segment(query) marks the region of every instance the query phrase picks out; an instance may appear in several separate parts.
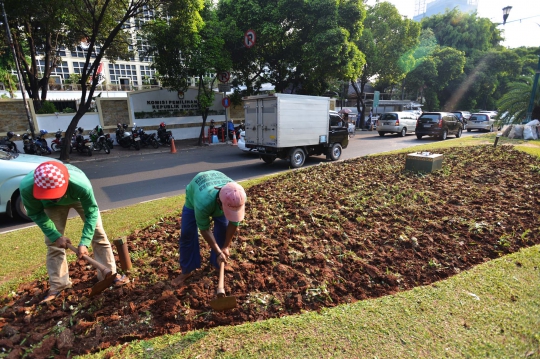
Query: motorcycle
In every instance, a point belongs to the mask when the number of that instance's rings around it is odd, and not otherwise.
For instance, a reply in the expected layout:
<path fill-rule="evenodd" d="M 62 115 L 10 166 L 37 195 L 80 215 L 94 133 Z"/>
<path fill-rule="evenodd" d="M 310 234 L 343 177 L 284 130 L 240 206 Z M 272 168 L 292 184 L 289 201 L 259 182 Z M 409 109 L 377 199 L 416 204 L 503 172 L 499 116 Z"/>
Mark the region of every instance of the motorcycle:
<path fill-rule="evenodd" d="M 83 132 L 84 130 L 80 127 L 79 126 L 78 131 L 78 132 L 73 143 L 73 146 L 77 152 L 81 154 L 85 154 L 89 156 L 92 156 L 93 149 L 93 145 L 91 141 L 83 136 Z"/>
<path fill-rule="evenodd" d="M 67 141 L 64 140 L 66 139 L 62 137 L 62 131 L 59 129 L 55 134 L 55 139 L 51 141 L 51 147 L 52 151 L 56 152 L 60 152 L 62 148 Z M 70 148 L 70 153 L 72 153 L 73 147 L 71 142 L 69 142 Z"/>
<path fill-rule="evenodd" d="M 156 140 L 156 135 L 155 133 L 149 134 L 145 132 L 142 128 L 138 128 L 134 127 L 133 129 L 133 133 L 137 133 L 139 138 L 140 138 L 140 143 L 141 147 L 146 147 L 151 146 L 156 149 L 159 147 L 159 143 L 157 139 Z"/>
<path fill-rule="evenodd" d="M 48 145 L 45 135 L 48 134 L 48 130 L 42 129 L 36 137 L 35 141 L 36 146 L 40 147 L 43 153 L 50 155 L 52 152 L 51 148 Z"/>
<path fill-rule="evenodd" d="M 51 153 L 50 149 L 47 151 L 48 145 L 47 147 L 46 140 L 45 142 L 42 134 L 34 139 L 32 138 L 30 133 L 28 132 L 22 136 L 23 140 L 23 150 L 25 154 L 42 155 L 49 154 Z M 42 132 L 47 130 L 41 130 Z M 38 139 L 39 136 L 39 141 Z"/>
<path fill-rule="evenodd" d="M 0 140 L 0 149 L 1 149 L 7 152 L 15 153 L 19 153 L 19 151 L 15 142 L 13 138 L 16 137 L 20 137 L 20 135 L 15 133 L 11 131 L 9 131 L 4 139 Z"/>
<path fill-rule="evenodd" d="M 354 122 L 349 122 L 348 127 L 348 132 L 349 138 L 351 138 L 355 136 L 356 132 L 356 127 Z"/>
<path fill-rule="evenodd" d="M 112 141 L 109 134 L 105 134 L 101 126 L 97 125 L 89 134 L 90 139 L 93 144 L 94 150 L 99 151 L 104 150 L 105 154 L 109 154 L 113 146 Z"/>
<path fill-rule="evenodd" d="M 140 150 L 140 138 L 135 134 L 126 130 L 129 126 L 126 124 L 122 124 L 118 123 L 116 133 L 116 140 L 119 145 L 124 148 L 128 148 L 132 146 L 137 150 Z"/>
<path fill-rule="evenodd" d="M 171 145 L 171 141 L 175 139 L 172 136 L 172 132 L 166 130 L 165 125 L 163 122 L 158 129 L 157 132 L 157 139 L 160 145 Z"/>
<path fill-rule="evenodd" d="M 240 135 L 242 131 L 245 131 L 245 125 L 243 120 L 239 125 L 235 127 L 235 132 L 237 140 L 240 139 Z"/>

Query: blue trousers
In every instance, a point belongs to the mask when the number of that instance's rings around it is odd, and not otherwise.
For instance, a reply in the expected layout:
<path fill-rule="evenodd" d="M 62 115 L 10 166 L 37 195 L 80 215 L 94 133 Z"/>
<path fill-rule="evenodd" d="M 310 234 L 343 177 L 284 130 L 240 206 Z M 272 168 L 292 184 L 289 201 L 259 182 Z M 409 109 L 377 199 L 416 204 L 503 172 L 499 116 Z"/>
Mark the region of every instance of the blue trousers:
<path fill-rule="evenodd" d="M 179 240 L 179 255 L 180 253 L 179 263 L 182 270 L 182 273 L 187 274 L 196 269 L 201 267 L 201 260 L 198 228 L 196 223 L 194 210 L 184 206 L 182 211 L 181 224 L 181 232 Z M 225 242 L 226 231 L 228 224 L 228 220 L 223 216 L 218 217 L 213 217 L 214 222 L 213 235 L 220 249 L 222 248 Z M 209 261 L 215 268 L 219 268 L 217 261 L 217 253 L 213 250 L 211 250 Z"/>

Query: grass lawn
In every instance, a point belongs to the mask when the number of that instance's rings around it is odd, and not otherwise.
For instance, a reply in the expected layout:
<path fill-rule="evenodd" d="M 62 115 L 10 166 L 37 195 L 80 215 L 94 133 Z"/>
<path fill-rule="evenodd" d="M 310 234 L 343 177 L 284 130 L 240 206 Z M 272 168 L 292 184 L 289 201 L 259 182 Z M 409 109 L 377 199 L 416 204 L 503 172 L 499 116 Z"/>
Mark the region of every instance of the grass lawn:
<path fill-rule="evenodd" d="M 222 327 L 210 330 L 163 336 L 146 341 L 137 341 L 93 355 L 84 356 L 90 358 L 299 358 L 323 357 L 344 358 L 475 358 L 485 357 L 502 358 L 540 358 L 540 246 L 535 246 L 481 265 L 441 282 L 394 295 L 324 310 L 319 313 L 308 313 L 233 327 Z M 37 277 L 47 279 L 43 265 L 46 251 L 40 229 L 34 227 L 0 235 L 0 250 L 4 253 L 0 262 L 0 293 L 7 294 L 19 283 Z M 102 213 L 104 225 L 111 240 L 157 222 L 161 218 L 179 214 L 184 200 L 183 195 L 113 210 Z M 493 143 L 496 134 L 489 134 L 432 143 L 402 150 L 398 152 L 434 151 L 438 148 Z M 519 141 L 500 138 L 498 145 L 513 145 L 529 154 L 540 155 L 540 141 Z M 82 224 L 80 219 L 69 220 L 66 233 L 68 237 L 78 238 Z M 242 183 L 247 187 L 265 179 L 259 179 Z"/>

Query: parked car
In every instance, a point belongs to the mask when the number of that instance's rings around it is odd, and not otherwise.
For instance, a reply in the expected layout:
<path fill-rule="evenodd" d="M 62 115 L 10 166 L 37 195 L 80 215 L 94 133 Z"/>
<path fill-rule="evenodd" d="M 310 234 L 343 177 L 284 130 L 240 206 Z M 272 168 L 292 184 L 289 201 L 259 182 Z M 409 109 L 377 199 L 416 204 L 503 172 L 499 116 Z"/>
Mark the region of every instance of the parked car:
<path fill-rule="evenodd" d="M 492 117 L 489 113 L 483 112 L 485 113 L 476 113 L 472 114 L 468 122 L 467 132 L 469 132 L 474 129 L 477 130 L 482 130 L 490 132 L 493 132 L 495 125 L 495 119 L 496 115 Z"/>
<path fill-rule="evenodd" d="M 407 112 L 411 113 L 415 116 L 415 120 L 419 119 L 418 118 L 422 113 L 422 111 L 421 110 L 413 109 L 404 109 L 403 112 Z"/>
<path fill-rule="evenodd" d="M 24 154 L 10 153 L 0 150 L 0 180 L 0 213 L 5 213 L 12 218 L 17 217 L 29 221 L 31 220 L 26 214 L 26 210 L 23 205 L 19 192 L 19 185 L 21 181 L 28 173 L 32 171 L 41 163 L 49 161 L 58 161 L 47 157 Z"/>
<path fill-rule="evenodd" d="M 416 126 L 417 119 L 415 114 L 411 112 L 388 112 L 382 114 L 378 121 L 377 130 L 380 136 L 384 136 L 387 133 L 397 133 L 400 137 L 404 137 L 408 132 L 413 132 Z"/>
<path fill-rule="evenodd" d="M 466 111 L 453 111 L 450 113 L 452 113 L 457 116 L 459 120 L 463 123 L 463 129 L 466 129 L 467 127 L 468 119 L 470 118 L 471 114 L 470 112 Z"/>
<path fill-rule="evenodd" d="M 497 111 L 493 111 L 483 110 L 481 111 L 476 112 L 478 113 L 482 113 L 489 114 L 490 118 L 495 118 L 498 114 L 498 112 Z"/>
<path fill-rule="evenodd" d="M 448 135 L 455 135 L 457 139 L 462 135 L 463 125 L 461 122 L 453 113 L 447 112 L 424 112 L 419 118 L 416 125 L 415 132 L 418 140 L 422 138 L 422 137 L 427 135 L 431 136 L 435 136 L 444 141 Z"/>

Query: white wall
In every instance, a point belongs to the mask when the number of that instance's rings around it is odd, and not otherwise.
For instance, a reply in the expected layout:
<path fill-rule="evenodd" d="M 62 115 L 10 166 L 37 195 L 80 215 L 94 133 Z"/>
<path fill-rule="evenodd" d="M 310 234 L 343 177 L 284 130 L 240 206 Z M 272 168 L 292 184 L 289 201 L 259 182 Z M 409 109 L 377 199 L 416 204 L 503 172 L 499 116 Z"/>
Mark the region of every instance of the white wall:
<path fill-rule="evenodd" d="M 44 129 L 53 134 L 59 129 L 64 132 L 73 118 L 75 114 L 74 113 L 68 114 L 59 113 L 58 115 L 50 114 L 36 114 L 36 132 L 42 129 Z M 100 124 L 99 118 L 99 114 L 95 112 L 89 112 L 84 115 L 80 120 L 78 126 L 82 127 L 86 130 L 90 130 L 96 127 L 95 126 Z"/>

